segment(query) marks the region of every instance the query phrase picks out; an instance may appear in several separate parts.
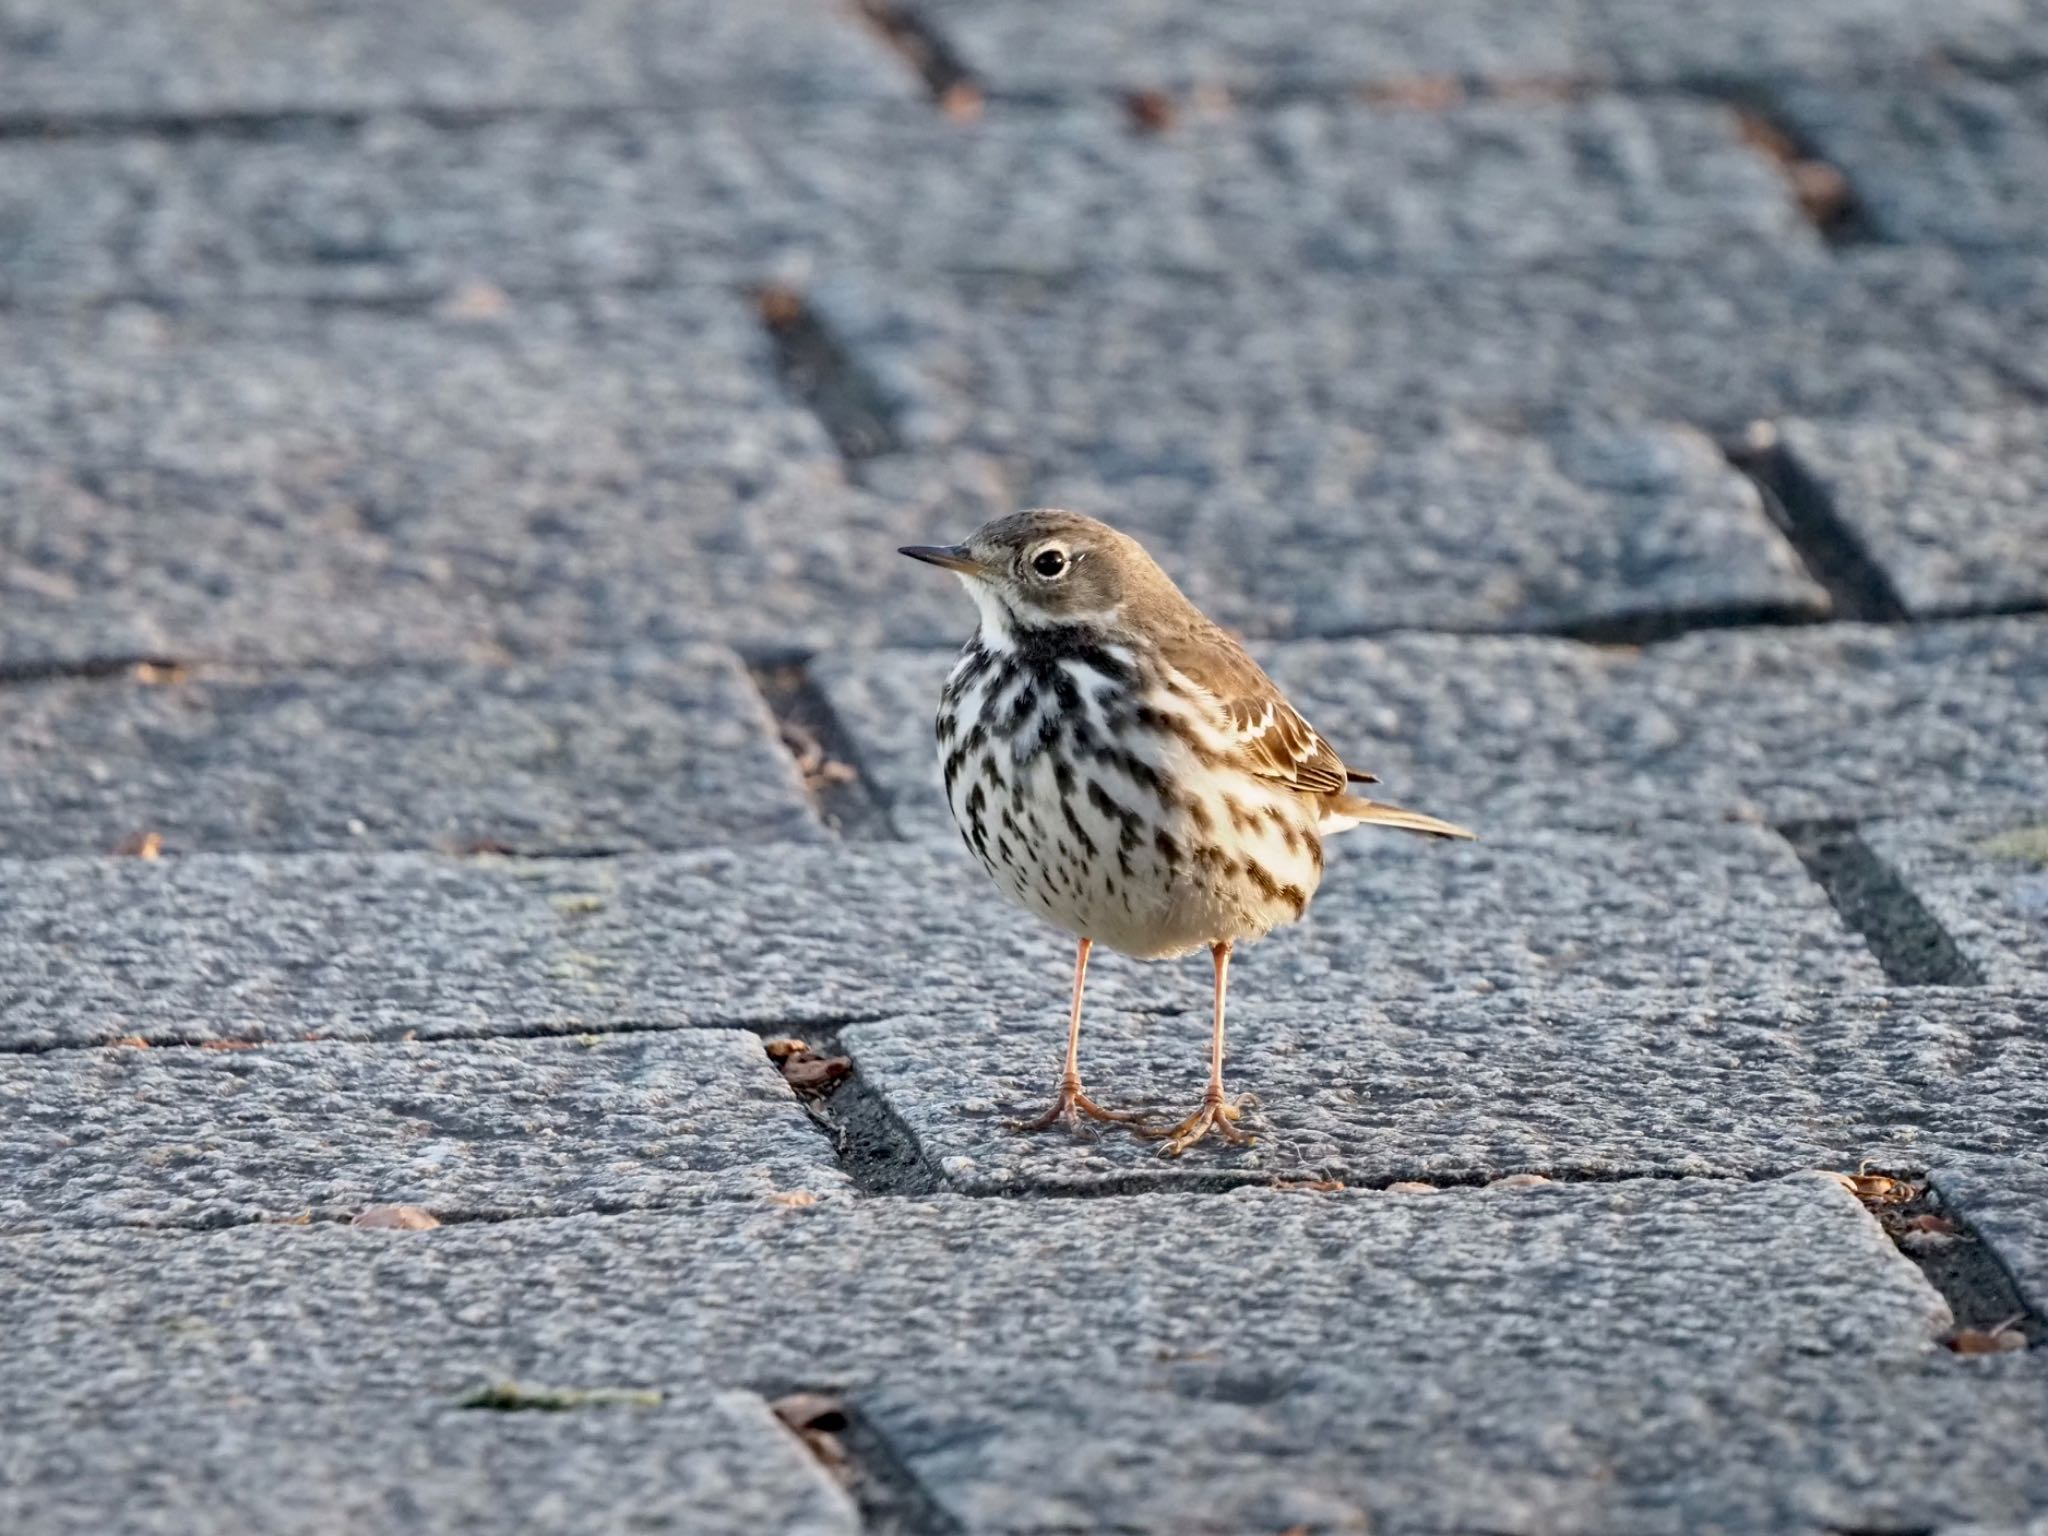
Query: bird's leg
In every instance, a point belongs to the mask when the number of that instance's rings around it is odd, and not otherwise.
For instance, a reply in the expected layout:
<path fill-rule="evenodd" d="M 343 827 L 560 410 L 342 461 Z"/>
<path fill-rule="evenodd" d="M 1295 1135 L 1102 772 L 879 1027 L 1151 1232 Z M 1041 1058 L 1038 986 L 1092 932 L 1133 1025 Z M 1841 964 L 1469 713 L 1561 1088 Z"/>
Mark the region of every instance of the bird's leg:
<path fill-rule="evenodd" d="M 1081 938 L 1078 947 L 1065 1064 L 1055 1102 L 1042 1116 L 1012 1123 L 1011 1128 L 1018 1131 L 1036 1131 L 1061 1123 L 1078 1132 L 1082 1115 L 1104 1122 L 1134 1121 L 1142 1118 L 1139 1114 L 1106 1109 L 1090 1100 L 1082 1090 L 1078 1061 L 1078 1048 L 1086 970 L 1093 940 Z"/>
<path fill-rule="evenodd" d="M 1241 1107 L 1226 1100 L 1222 1073 L 1225 1033 L 1227 979 L 1231 945 L 1227 940 L 1211 945 L 1215 971 L 1214 1012 L 1210 1074 L 1202 1105 L 1194 1114 L 1170 1129 L 1141 1131 L 1146 1135 L 1165 1138 L 1162 1154 L 1177 1157 L 1213 1130 L 1232 1145 L 1250 1145 L 1255 1139 L 1239 1130 L 1234 1123 L 1240 1118 Z"/>

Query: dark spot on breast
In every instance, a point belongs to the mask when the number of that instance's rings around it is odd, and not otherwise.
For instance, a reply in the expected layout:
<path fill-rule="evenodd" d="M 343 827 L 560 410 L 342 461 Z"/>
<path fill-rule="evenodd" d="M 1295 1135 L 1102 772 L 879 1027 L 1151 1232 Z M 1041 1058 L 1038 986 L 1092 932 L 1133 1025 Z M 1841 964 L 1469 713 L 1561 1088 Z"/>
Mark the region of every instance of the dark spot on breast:
<path fill-rule="evenodd" d="M 1006 730 L 1012 738 L 1019 737 L 1037 710 L 1037 694 L 1029 684 L 1020 689 L 1011 710 Z"/>
<path fill-rule="evenodd" d="M 1070 804 L 1063 801 L 1060 808 L 1065 823 L 1080 847 L 1090 859 L 1094 858 L 1098 851 L 1096 846 Z"/>
<path fill-rule="evenodd" d="M 1153 766 L 1127 749 L 1115 748 L 1107 754 L 1113 764 L 1136 784 L 1148 790 L 1164 804 L 1168 801 L 1169 792 L 1162 777 Z"/>
<path fill-rule="evenodd" d="M 1280 901 L 1280 887 L 1272 875 L 1261 865 L 1254 860 L 1248 858 L 1243 861 L 1243 869 L 1246 876 L 1265 899 L 1269 901 Z"/>

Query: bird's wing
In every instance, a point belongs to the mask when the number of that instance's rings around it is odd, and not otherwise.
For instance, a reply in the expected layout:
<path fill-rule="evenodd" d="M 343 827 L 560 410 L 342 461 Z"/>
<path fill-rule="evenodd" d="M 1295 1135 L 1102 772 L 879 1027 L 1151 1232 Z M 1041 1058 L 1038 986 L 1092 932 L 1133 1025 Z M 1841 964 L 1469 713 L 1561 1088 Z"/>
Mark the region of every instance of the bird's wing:
<path fill-rule="evenodd" d="M 1371 782 L 1373 776 L 1349 772 L 1340 757 L 1289 703 L 1261 667 L 1219 628 L 1165 644 L 1161 649 L 1168 664 L 1209 696 L 1214 724 L 1228 737 L 1246 769 L 1303 794 L 1326 795 L 1343 793 L 1349 781 Z"/>

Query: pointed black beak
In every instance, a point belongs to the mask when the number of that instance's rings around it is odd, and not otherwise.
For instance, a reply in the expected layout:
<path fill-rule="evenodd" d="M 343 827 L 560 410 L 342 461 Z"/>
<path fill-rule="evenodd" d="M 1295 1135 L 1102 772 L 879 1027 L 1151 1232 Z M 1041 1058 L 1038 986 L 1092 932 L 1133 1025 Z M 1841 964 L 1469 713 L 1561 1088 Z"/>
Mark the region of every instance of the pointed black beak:
<path fill-rule="evenodd" d="M 946 569 L 968 574 L 978 573 L 983 568 L 964 545 L 949 546 L 907 546 L 899 549 L 899 553 L 914 559 Z"/>

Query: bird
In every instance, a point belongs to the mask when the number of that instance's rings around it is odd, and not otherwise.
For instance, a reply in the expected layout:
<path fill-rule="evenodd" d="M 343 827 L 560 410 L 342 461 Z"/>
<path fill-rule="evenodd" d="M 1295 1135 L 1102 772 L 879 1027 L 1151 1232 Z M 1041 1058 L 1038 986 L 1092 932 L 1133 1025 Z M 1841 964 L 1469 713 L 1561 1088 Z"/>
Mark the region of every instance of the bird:
<path fill-rule="evenodd" d="M 944 682 L 935 727 L 946 798 L 967 849 L 1008 898 L 1077 940 L 1064 1068 L 1051 1108 L 1014 1129 L 1089 1131 L 1081 1120 L 1130 1123 L 1176 1158 L 1212 1132 L 1229 1144 L 1251 1145 L 1223 1079 L 1227 984 L 1232 951 L 1306 915 L 1323 876 L 1325 837 L 1362 824 L 1450 839 L 1473 837 L 1464 827 L 1352 792 L 1376 777 L 1348 767 L 1234 637 L 1199 611 L 1137 540 L 1088 515 L 1040 507 L 993 519 L 958 544 L 906 546 L 899 553 L 958 575 L 976 607 L 979 623 Z M 1141 1113 L 1105 1108 L 1086 1095 L 1078 1065 L 1082 1002 L 1090 954 L 1097 943 L 1137 959 L 1177 958 L 1207 948 L 1214 968 L 1209 1076 L 1201 1105 L 1178 1123 L 1153 1127 Z"/>

